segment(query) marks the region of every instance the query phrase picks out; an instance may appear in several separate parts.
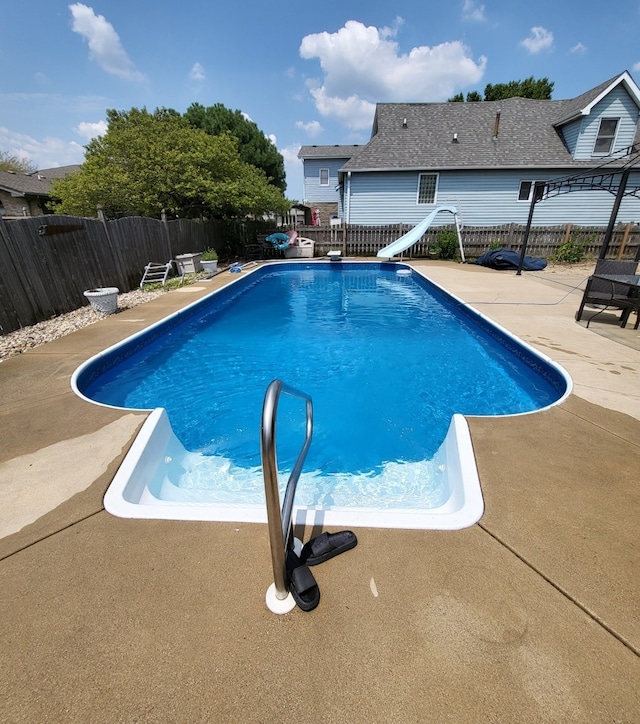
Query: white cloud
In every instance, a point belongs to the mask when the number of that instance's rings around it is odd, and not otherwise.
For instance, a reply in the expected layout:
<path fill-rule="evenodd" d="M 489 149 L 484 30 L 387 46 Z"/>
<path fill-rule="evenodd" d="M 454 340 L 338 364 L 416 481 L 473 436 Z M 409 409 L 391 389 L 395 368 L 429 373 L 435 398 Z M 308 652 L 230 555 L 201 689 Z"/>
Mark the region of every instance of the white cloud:
<path fill-rule="evenodd" d="M 462 19 L 466 21 L 478 22 L 482 22 L 486 20 L 485 13 L 485 5 L 481 5 L 476 2 L 476 0 L 464 0 L 462 12 Z"/>
<path fill-rule="evenodd" d="M 301 129 L 305 131 L 309 137 L 316 138 L 324 132 L 324 129 L 318 120 L 314 120 L 307 123 L 301 122 L 303 121 L 298 121 L 295 123 L 296 127 Z"/>
<path fill-rule="evenodd" d="M 570 51 L 573 54 L 580 54 L 586 52 L 587 48 L 583 43 L 579 42 L 571 48 Z"/>
<path fill-rule="evenodd" d="M 90 58 L 94 59 L 102 69 L 111 74 L 131 80 L 143 80 L 143 75 L 137 71 L 122 46 L 118 35 L 112 25 L 101 15 L 96 15 L 93 9 L 81 3 L 76 3 L 68 6 L 73 18 L 72 30 L 82 36 L 88 43 L 90 51 Z"/>
<path fill-rule="evenodd" d="M 302 166 L 302 162 L 297 155 L 300 150 L 300 144 L 292 144 L 284 148 L 280 149 L 279 150 L 286 164 L 294 164 Z"/>
<path fill-rule="evenodd" d="M 311 94 L 314 99 L 317 110 L 321 115 L 338 120 L 352 130 L 360 130 L 371 126 L 375 110 L 375 103 L 364 100 L 356 94 L 344 98 L 337 96 L 328 96 L 325 87 L 311 89 Z"/>
<path fill-rule="evenodd" d="M 106 121 L 102 120 L 97 122 L 81 122 L 73 129 L 78 135 L 89 140 L 90 140 L 98 136 L 104 135 L 107 131 L 108 125 Z"/>
<path fill-rule="evenodd" d="M 535 54 L 552 48 L 554 39 L 553 33 L 541 26 L 532 26 L 530 36 L 521 41 L 520 44 L 527 49 L 530 54 Z"/>
<path fill-rule="evenodd" d="M 321 82 L 310 84 L 310 91 L 320 115 L 337 118 L 353 129 L 363 128 L 371 122 L 376 102 L 443 101 L 459 88 L 479 82 L 485 70 L 486 58 L 482 56 L 477 63 L 468 55 L 468 49 L 459 41 L 446 42 L 433 47 L 421 46 L 413 48 L 409 53 L 401 54 L 397 44 L 393 39 L 403 21 L 396 17 L 393 27 L 380 29 L 352 20 L 347 21 L 344 27 L 334 33 L 325 32 L 304 36 L 300 46 L 300 56 L 305 59 L 318 58 L 324 76 Z"/>
<path fill-rule="evenodd" d="M 632 71 L 635 72 L 640 72 L 640 62 L 636 62 L 632 67 Z"/>
<path fill-rule="evenodd" d="M 196 62 L 191 69 L 189 73 L 189 79 L 196 81 L 204 81 L 206 78 L 205 70 L 201 63 Z"/>
<path fill-rule="evenodd" d="M 304 194 L 303 187 L 303 169 L 302 162 L 297 156 L 300 149 L 300 144 L 292 144 L 286 147 L 278 149 L 284 160 L 285 170 L 287 185 L 287 198 L 291 198 L 301 200 Z"/>
<path fill-rule="evenodd" d="M 84 150 L 82 146 L 74 141 L 68 142 L 58 138 L 46 137 L 40 141 L 25 134 L 14 132 L 5 127 L 0 127 L 0 148 L 12 155 L 28 159 L 40 169 L 83 163 L 84 159 Z"/>

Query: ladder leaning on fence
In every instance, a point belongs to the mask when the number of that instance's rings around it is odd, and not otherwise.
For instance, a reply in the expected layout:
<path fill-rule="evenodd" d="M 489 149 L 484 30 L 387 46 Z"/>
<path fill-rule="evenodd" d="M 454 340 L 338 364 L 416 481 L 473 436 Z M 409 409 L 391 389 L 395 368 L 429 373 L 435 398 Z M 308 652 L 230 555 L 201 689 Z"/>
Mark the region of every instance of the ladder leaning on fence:
<path fill-rule="evenodd" d="M 150 262 L 145 266 L 143 276 L 140 283 L 140 289 L 142 289 L 145 284 L 154 284 L 159 283 L 164 286 L 172 268 L 172 262 L 163 263 L 165 264 Z"/>

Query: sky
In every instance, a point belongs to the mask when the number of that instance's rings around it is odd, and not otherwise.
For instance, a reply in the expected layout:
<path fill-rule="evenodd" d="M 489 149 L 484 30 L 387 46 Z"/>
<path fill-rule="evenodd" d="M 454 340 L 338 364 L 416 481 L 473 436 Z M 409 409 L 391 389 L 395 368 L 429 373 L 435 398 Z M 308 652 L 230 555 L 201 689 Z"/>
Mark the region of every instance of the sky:
<path fill-rule="evenodd" d="M 554 83 L 553 99 L 570 99 L 627 70 L 640 82 L 640 0 L 538 0 L 529 3 L 522 0 L 395 0 L 328 0 L 318 3 L 212 0 L 89 0 L 71 3 L 57 0 L 0 0 L 0 151 L 28 159 L 40 169 L 82 162 L 87 141 L 106 132 L 106 109 L 172 108 L 182 113 L 194 102 L 207 106 L 219 103 L 244 113 L 271 139 L 285 159 L 288 199 L 303 199 L 302 163 L 296 158 L 301 145 L 363 144 L 369 140 L 376 102 L 443 102 L 458 92 L 484 91 L 486 84 L 545 77 Z"/>

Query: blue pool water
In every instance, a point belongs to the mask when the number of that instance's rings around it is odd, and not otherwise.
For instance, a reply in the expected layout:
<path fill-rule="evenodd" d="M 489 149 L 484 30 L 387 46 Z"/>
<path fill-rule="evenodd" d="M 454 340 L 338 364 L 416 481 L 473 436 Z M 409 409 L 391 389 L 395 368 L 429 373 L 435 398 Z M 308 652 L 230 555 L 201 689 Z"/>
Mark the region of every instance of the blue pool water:
<path fill-rule="evenodd" d="M 259 270 L 193 308 L 100 357 L 81 372 L 76 383 L 84 396 L 104 404 L 137 409 L 165 408 L 176 436 L 192 457 L 166 473 L 179 489 L 203 491 L 217 500 L 231 501 L 240 490 L 251 503 L 263 500 L 259 443 L 262 401 L 268 384 L 277 378 L 312 395 L 314 406 L 314 434 L 299 494 L 309 504 L 350 504 L 363 497 L 369 505 L 375 497 L 383 506 L 405 505 L 439 505 L 445 492 L 428 464 L 442 443 L 453 414 L 499 415 L 529 412 L 555 403 L 568 389 L 563 375 L 528 349 L 416 273 L 402 277 L 394 264 L 344 263 L 273 265 Z M 304 406 L 300 401 L 283 395 L 278 410 L 277 451 L 282 470 L 291 469 L 304 438 Z"/>

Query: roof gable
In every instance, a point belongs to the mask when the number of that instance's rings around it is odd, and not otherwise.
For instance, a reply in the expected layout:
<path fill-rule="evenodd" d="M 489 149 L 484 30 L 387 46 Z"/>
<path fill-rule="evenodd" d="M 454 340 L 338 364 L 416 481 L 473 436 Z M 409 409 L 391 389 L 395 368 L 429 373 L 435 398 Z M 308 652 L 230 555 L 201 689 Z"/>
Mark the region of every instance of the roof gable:
<path fill-rule="evenodd" d="M 640 110 L 640 89 L 627 71 L 605 82 L 570 101 L 563 101 L 562 114 L 556 121 L 554 125 L 559 126 L 576 119 L 581 116 L 588 116 L 596 105 L 619 85 L 622 84 Z"/>
<path fill-rule="evenodd" d="M 371 141 L 343 166 L 342 171 L 378 171 L 388 170 L 502 168 L 573 168 L 590 164 L 590 160 L 575 160 L 562 137 L 561 126 L 574 118 L 590 113 L 599 102 L 622 83 L 640 109 L 640 90 L 627 71 L 576 98 L 568 100 L 536 100 L 515 97 L 499 101 L 428 103 L 377 103 Z"/>

